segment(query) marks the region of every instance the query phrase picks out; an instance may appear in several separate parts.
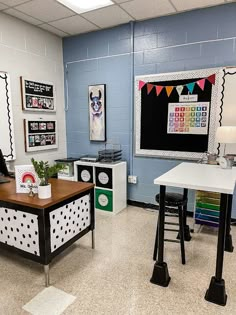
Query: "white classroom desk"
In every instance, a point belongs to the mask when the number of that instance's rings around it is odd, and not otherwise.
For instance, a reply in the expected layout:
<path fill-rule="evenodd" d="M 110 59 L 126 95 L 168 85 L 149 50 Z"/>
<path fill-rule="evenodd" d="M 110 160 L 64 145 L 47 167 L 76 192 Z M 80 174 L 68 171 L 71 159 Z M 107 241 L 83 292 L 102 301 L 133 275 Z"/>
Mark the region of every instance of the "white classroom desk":
<path fill-rule="evenodd" d="M 234 192 L 236 177 L 236 167 L 229 169 L 223 169 L 217 165 L 201 164 L 184 162 L 154 180 L 154 184 L 160 185 L 160 203 L 159 218 L 158 241 L 158 258 L 154 266 L 153 274 L 151 280 L 152 283 L 163 286 L 168 286 L 170 280 L 167 263 L 164 260 L 164 224 L 165 214 L 164 207 L 166 186 L 174 187 L 178 187 L 186 189 L 200 190 L 213 192 L 217 192 L 221 194 L 220 213 L 218 235 L 216 266 L 215 276 L 211 278 L 210 286 L 206 293 L 205 298 L 208 301 L 221 305 L 226 305 L 227 297 L 225 290 L 225 283 L 222 277 L 223 267 L 224 250 L 233 251 L 232 241 L 230 233 L 230 225 L 232 201 L 232 196 Z"/>

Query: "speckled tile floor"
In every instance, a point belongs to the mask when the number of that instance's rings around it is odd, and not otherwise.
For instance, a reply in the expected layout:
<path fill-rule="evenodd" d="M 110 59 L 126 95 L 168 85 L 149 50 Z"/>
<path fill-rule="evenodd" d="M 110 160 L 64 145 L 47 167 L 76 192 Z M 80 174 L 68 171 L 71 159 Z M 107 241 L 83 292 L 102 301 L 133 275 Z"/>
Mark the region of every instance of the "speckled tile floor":
<path fill-rule="evenodd" d="M 210 229 L 204 228 L 201 233 L 194 233 L 191 242 L 186 242 L 186 254 L 187 262 L 184 267 L 180 261 L 180 252 L 178 244 L 166 243 L 165 259 L 168 263 L 171 280 L 169 287 L 165 288 L 150 284 L 150 279 L 153 268 L 152 254 L 156 223 L 157 213 L 134 207 L 129 207 L 114 217 L 96 213 L 96 250 L 91 250 L 91 237 L 90 232 L 53 261 L 50 268 L 51 285 L 77 298 L 64 312 L 65 315 L 115 314 L 119 315 L 166 314 L 185 314 L 189 315 L 196 314 L 202 315 L 207 314 L 236 314 L 236 250 L 232 253 L 225 253 L 224 270 L 224 276 L 228 298 L 227 305 L 223 307 L 205 301 L 204 296 L 211 277 L 215 272 L 216 233 Z M 0 256 L 0 315 L 7 315 L 30 314 L 21 308 L 36 295 L 44 289 L 44 280 L 43 267 L 37 264 L 1 249 Z M 232 234 L 236 245 L 236 227 L 232 227 Z"/>

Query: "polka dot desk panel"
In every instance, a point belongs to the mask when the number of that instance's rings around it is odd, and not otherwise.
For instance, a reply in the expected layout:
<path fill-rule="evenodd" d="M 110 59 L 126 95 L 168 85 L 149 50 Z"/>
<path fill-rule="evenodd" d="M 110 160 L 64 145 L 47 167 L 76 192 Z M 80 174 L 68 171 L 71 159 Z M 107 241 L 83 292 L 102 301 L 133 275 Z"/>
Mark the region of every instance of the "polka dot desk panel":
<path fill-rule="evenodd" d="M 91 222 L 90 209 L 90 195 L 88 194 L 63 206 L 49 213 L 50 219 L 50 224 L 51 246 L 51 252 L 53 252 L 68 241 L 81 232 L 89 226 Z"/>
<path fill-rule="evenodd" d="M 40 255 L 39 250 L 39 242 L 38 219 L 38 215 L 33 214 L 20 211 L 3 207 L 0 207 L 0 242 L 4 243 L 22 250 L 27 252 L 38 256 Z"/>

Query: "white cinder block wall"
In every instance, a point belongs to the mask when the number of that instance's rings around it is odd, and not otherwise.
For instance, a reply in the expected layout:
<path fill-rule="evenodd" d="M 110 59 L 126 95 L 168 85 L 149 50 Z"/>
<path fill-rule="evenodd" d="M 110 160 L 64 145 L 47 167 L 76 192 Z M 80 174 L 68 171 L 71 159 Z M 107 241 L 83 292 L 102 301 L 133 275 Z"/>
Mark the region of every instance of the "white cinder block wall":
<path fill-rule="evenodd" d="M 0 71 L 8 72 L 10 76 L 11 90 L 13 113 L 16 154 L 16 160 L 10 163 L 10 168 L 13 169 L 13 166 L 19 164 L 30 164 L 31 157 L 38 159 L 42 159 L 51 162 L 58 158 L 66 157 L 66 134 L 64 104 L 64 83 L 62 43 L 62 39 L 56 36 L 10 16 L 0 13 Z M 39 113 L 22 111 L 20 83 L 20 75 L 36 81 L 50 81 L 55 85 L 56 91 L 56 113 Z M 41 151 L 26 153 L 24 146 L 24 138 L 23 119 L 37 119 L 40 117 L 47 119 L 56 119 L 58 125 L 59 149 Z M 0 144 L 1 138 L 5 135 L 0 135 Z"/>

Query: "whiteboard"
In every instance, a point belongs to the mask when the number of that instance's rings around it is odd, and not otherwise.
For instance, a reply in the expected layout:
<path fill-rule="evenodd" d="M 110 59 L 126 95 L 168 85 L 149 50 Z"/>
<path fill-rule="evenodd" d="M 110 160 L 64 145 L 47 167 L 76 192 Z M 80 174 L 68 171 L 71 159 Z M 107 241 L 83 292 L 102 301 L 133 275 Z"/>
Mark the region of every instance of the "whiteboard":
<path fill-rule="evenodd" d="M 0 72 L 0 148 L 2 151 L 4 156 L 7 161 L 16 159 L 15 158 L 15 149 L 14 130 L 12 110 L 11 94 L 9 74 L 4 72 Z"/>
<path fill-rule="evenodd" d="M 215 84 L 212 84 L 211 99 L 211 108 L 209 120 L 208 138 L 207 151 L 218 153 L 222 152 L 223 146 L 216 143 L 215 136 L 217 127 L 221 125 L 232 125 L 236 126 L 236 100 L 234 105 L 236 82 L 236 67 L 231 68 L 214 68 L 168 73 L 164 73 L 151 75 L 137 76 L 135 78 L 135 102 L 134 106 L 135 120 L 134 124 L 135 128 L 135 137 L 134 141 L 135 145 L 135 155 L 138 156 L 170 158 L 196 160 L 202 157 L 203 152 L 184 151 L 172 150 L 160 150 L 143 148 L 141 144 L 141 139 L 143 136 L 144 129 L 142 123 L 142 99 L 140 85 L 140 81 L 145 83 L 147 87 L 147 94 L 148 92 L 148 84 L 152 85 L 155 82 L 172 82 L 176 80 L 182 80 L 202 78 L 206 78 L 215 73 Z M 236 154 L 236 144 L 226 146 L 226 153 Z M 152 141 L 159 135 L 157 134 L 153 134 Z M 157 104 L 161 108 L 162 104 Z M 154 90 L 156 88 L 154 84 Z"/>

